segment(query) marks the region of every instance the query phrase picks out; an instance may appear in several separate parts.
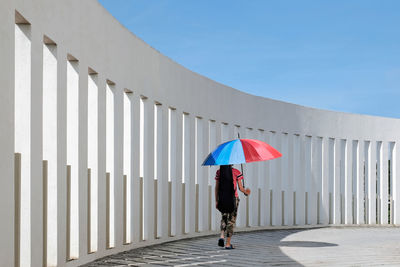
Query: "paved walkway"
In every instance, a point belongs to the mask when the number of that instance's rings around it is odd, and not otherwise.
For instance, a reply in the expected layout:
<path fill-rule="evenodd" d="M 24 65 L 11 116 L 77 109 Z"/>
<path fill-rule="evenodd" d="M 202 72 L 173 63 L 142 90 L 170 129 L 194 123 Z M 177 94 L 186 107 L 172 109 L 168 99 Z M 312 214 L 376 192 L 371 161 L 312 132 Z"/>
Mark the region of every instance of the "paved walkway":
<path fill-rule="evenodd" d="M 308 230 L 282 230 L 239 233 L 234 236 L 233 242 L 237 248 L 233 250 L 220 249 L 217 245 L 217 236 L 207 237 L 178 241 L 150 247 L 137 249 L 115 255 L 84 265 L 90 267 L 117 266 L 383 266 L 400 266 L 400 228 L 388 227 L 363 227 L 335 228 L 330 227 Z"/>

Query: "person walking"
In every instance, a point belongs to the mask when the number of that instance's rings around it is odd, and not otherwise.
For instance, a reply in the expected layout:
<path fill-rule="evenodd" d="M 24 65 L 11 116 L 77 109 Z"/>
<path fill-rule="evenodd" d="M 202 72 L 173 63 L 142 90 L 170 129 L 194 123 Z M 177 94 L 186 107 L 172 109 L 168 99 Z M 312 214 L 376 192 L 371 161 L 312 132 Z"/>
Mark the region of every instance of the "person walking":
<path fill-rule="evenodd" d="M 222 247 L 225 245 L 225 249 L 232 249 L 236 248 L 231 244 L 231 239 L 233 234 L 233 230 L 236 222 L 238 206 L 239 206 L 239 197 L 238 193 L 237 188 L 246 196 L 250 194 L 250 189 L 244 188 L 243 183 L 243 176 L 241 172 L 230 165 L 221 165 L 219 170 L 217 170 L 215 179 L 216 181 L 215 191 L 216 207 L 221 213 L 221 226 L 220 224 L 221 233 L 220 237 L 218 241 L 218 245 Z M 226 243 L 224 245 L 225 239 L 226 235 Z"/>

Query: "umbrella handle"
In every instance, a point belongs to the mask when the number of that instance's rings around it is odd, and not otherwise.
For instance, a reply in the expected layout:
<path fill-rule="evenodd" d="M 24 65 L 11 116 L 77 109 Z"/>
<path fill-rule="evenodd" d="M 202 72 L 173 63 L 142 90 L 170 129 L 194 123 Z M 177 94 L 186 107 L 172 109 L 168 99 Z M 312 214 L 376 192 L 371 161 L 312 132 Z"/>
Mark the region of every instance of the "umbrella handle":
<path fill-rule="evenodd" d="M 241 164 L 241 169 L 243 180 L 242 178 L 243 184 L 244 189 L 245 187 L 244 179 L 243 168 L 243 164 Z M 238 131 L 238 137 L 240 140 L 240 134 Z"/>

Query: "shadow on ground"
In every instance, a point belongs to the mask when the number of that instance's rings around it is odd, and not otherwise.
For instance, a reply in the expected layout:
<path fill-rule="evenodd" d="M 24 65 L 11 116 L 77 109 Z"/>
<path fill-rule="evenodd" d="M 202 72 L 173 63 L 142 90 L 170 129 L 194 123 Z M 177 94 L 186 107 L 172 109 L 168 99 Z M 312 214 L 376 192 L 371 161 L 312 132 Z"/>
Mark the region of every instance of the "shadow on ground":
<path fill-rule="evenodd" d="M 306 230 L 297 230 L 284 230 L 262 231 L 239 233 L 234 236 L 232 242 L 237 248 L 233 250 L 227 250 L 217 246 L 218 235 L 178 241 L 142 248 L 132 250 L 107 257 L 88 264 L 83 266 L 90 267 L 119 266 L 303 266 L 290 258 L 281 251 L 280 247 L 327 247 L 338 246 L 335 244 L 322 242 L 304 241 L 280 241 L 292 234 Z"/>

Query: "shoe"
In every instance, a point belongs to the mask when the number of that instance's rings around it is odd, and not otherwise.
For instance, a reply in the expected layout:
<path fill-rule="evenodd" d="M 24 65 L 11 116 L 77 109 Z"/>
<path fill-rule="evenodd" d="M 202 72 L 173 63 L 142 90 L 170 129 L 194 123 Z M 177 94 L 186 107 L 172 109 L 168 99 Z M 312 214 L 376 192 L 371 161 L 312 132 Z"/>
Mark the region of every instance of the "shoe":
<path fill-rule="evenodd" d="M 223 247 L 224 247 L 224 239 L 222 238 L 221 237 L 218 241 L 218 246 Z"/>
<path fill-rule="evenodd" d="M 229 247 L 225 247 L 225 249 L 235 249 L 235 247 L 233 247 L 232 243 Z"/>

